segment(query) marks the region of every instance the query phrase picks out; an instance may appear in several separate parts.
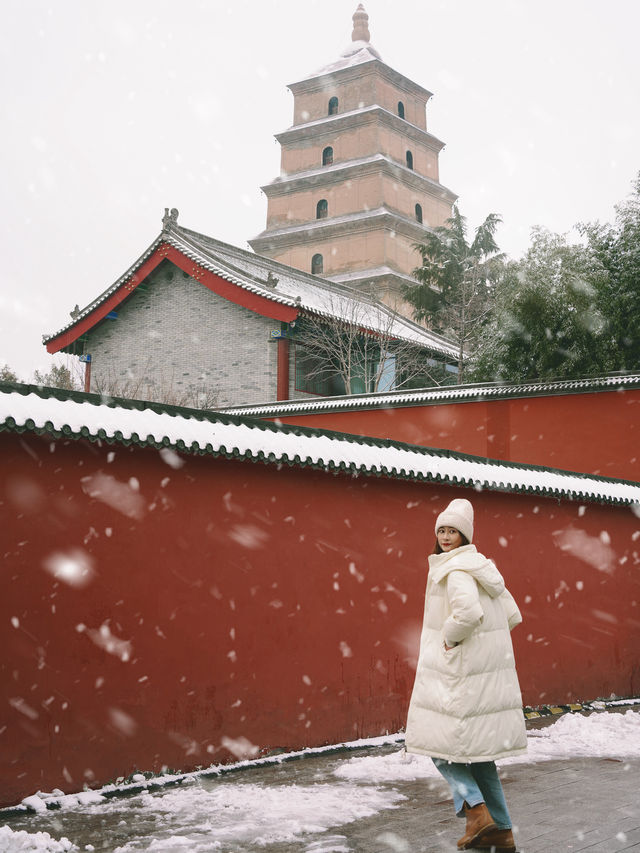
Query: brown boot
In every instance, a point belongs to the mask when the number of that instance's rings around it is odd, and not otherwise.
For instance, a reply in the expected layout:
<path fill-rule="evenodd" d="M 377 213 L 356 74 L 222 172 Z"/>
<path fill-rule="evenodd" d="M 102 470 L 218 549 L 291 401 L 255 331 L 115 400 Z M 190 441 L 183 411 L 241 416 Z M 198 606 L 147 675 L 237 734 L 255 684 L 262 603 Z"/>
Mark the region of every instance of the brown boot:
<path fill-rule="evenodd" d="M 493 853 L 516 853 L 516 848 L 514 838 L 511 829 L 495 829 L 486 831 L 475 843 L 475 848 L 479 850 L 487 850 Z"/>
<path fill-rule="evenodd" d="M 466 830 L 464 835 L 457 843 L 458 849 L 463 850 L 474 847 L 474 842 L 490 830 L 494 830 L 497 828 L 485 803 L 481 803 L 471 808 L 465 801 L 464 804 L 464 809 L 466 816 Z"/>

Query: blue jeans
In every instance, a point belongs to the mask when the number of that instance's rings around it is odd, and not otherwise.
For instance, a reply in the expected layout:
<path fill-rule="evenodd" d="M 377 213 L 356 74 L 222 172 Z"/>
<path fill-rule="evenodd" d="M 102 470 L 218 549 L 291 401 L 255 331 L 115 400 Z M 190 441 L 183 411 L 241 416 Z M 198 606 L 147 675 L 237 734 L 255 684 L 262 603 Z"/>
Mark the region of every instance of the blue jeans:
<path fill-rule="evenodd" d="M 465 817 L 463 805 L 465 801 L 472 807 L 484 802 L 488 809 L 498 829 L 510 829 L 512 825 L 501 784 L 494 761 L 471 763 L 453 763 L 443 759 L 433 758 L 433 762 L 452 790 L 455 810 L 458 817 Z"/>

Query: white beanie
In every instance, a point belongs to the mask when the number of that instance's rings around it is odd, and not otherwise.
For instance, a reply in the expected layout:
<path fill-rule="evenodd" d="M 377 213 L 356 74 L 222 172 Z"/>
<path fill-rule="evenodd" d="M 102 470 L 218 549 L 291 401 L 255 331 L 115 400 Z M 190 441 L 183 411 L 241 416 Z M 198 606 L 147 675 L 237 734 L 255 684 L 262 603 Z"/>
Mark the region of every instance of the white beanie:
<path fill-rule="evenodd" d="M 474 514 L 473 507 L 469 500 L 465 499 L 453 499 L 447 507 L 437 518 L 435 525 L 436 536 L 439 528 L 445 526 L 453 527 L 466 537 L 470 544 L 473 538 L 473 530 Z"/>

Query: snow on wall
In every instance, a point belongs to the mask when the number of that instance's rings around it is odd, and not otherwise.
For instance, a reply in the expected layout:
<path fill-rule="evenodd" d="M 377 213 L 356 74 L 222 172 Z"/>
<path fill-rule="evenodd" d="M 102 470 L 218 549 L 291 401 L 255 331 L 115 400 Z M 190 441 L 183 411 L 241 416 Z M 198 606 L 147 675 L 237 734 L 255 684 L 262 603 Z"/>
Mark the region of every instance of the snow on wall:
<path fill-rule="evenodd" d="M 398 406 L 450 402 L 468 402 L 476 400 L 496 399 L 580 392 L 586 393 L 597 391 L 636 387 L 640 386 L 640 375 L 630 375 L 574 380 L 506 385 L 489 385 L 482 383 L 474 386 L 458 385 L 416 390 L 357 395 L 296 401 L 272 402 L 262 404 L 229 407 L 226 411 L 230 414 L 249 416 L 272 416 L 309 412 L 327 412 L 356 409 L 384 408 Z"/>
<path fill-rule="evenodd" d="M 430 450 L 392 442 L 378 442 L 320 434 L 310 434 L 288 427 L 272 428 L 263 423 L 228 421 L 224 417 L 200 419 L 193 413 L 180 416 L 148 408 L 136 409 L 52 397 L 44 398 L 35 393 L 0 393 L 0 421 L 11 428 L 45 430 L 75 435 L 101 436 L 119 441 L 132 439 L 139 443 L 176 446 L 190 451 L 258 459 L 271 462 L 351 470 L 369 474 L 414 479 L 424 479 L 505 491 L 534 491 L 544 494 L 640 505 L 640 485 L 548 469 L 510 464 L 498 464 L 457 454 L 442 455 Z"/>
<path fill-rule="evenodd" d="M 508 477 L 519 469 L 387 442 L 347 438 L 221 416 L 133 403 L 114 406 L 95 397 L 4 386 L 0 406 L 0 509 L 5 579 L 0 605 L 0 649 L 11 678 L 0 685 L 0 723 L 7 747 L 0 778 L 3 803 L 12 804 L 36 790 L 76 790 L 140 770 L 158 772 L 163 765 L 182 770 L 243 757 L 396 731 L 404 724 L 420 630 L 427 555 L 438 510 L 461 492 L 451 465 L 472 463 Z M 461 491 L 475 503 L 478 548 L 496 560 L 523 612 L 524 624 L 513 637 L 524 702 L 532 705 L 637 693 L 639 521 L 629 505 L 605 505 L 595 498 L 579 500 L 475 488 L 473 482 Z M 539 479 L 549 473 L 602 487 L 602 480 L 522 468 Z M 441 479 L 428 482 L 406 471 L 431 472 L 437 464 Z M 383 464 L 407 466 L 407 470 L 382 476 L 352 476 L 381 473 Z M 328 477 L 326 469 L 343 459 L 345 474 Z M 615 496 L 627 484 L 607 481 Z"/>

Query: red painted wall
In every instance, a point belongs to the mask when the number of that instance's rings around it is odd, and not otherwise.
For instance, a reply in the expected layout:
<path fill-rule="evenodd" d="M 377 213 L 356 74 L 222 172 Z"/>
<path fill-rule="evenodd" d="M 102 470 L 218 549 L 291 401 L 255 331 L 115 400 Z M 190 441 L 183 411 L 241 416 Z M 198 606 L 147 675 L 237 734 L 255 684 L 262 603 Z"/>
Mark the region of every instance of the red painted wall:
<path fill-rule="evenodd" d="M 449 449 L 470 454 L 589 473 L 610 477 L 640 481 L 640 388 L 626 390 L 581 394 L 572 394 L 434 405 L 424 404 L 385 409 L 300 415 L 280 415 L 279 420 L 286 423 L 391 439 L 429 447 Z"/>
<path fill-rule="evenodd" d="M 140 770 L 187 769 L 233 758 L 245 739 L 262 751 L 338 742 L 402 728 L 413 679 L 433 521 L 450 498 L 466 493 L 476 505 L 477 547 L 495 558 L 523 611 L 526 623 L 513 633 L 525 703 L 535 704 L 639 693 L 637 653 L 640 643 L 640 521 L 631 510 L 372 478 L 341 475 L 184 455 L 179 469 L 155 450 L 0 434 L 0 533 L 3 556 L 0 637 L 2 663 L 0 803 L 7 805 L 38 789 L 76 790 Z"/>

